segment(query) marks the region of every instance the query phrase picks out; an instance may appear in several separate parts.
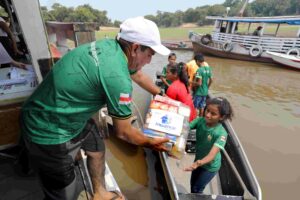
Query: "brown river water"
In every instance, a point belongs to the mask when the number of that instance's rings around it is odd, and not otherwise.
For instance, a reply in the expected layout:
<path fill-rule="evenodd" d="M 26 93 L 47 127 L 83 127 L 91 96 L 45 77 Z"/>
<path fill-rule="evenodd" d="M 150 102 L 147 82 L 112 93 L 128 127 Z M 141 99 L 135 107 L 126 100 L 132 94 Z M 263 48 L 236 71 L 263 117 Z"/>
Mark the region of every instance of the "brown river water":
<path fill-rule="evenodd" d="M 224 59 L 205 56 L 206 60 L 213 69 L 214 81 L 210 90 L 211 94 L 215 96 L 224 96 L 230 101 L 233 107 L 235 114 L 232 124 L 240 140 L 260 185 L 262 190 L 263 199 L 272 200 L 293 199 L 297 199 L 298 193 L 297 189 L 300 189 L 300 152 L 299 148 L 300 138 L 300 71 L 291 70 L 278 65 Z M 147 162 L 154 159 L 140 148 L 118 148 L 129 144 L 117 141 L 114 141 L 114 145 L 108 144 L 109 149 L 107 157 L 113 172 L 118 174 L 118 183 L 123 191 L 129 199 L 164 199 L 159 191 L 159 186 L 155 185 L 151 188 L 151 183 L 155 182 L 158 176 L 154 174 L 149 174 L 149 168 L 155 168 L 155 162 Z M 152 60 L 151 64 L 144 67 L 143 71 L 154 78 L 156 71 L 161 71 L 163 66 L 167 63 L 167 58 L 159 55 L 155 55 Z M 143 116 L 144 115 L 149 95 L 135 86 L 133 97 Z M 177 61 L 187 62 L 192 58 L 193 53 L 189 51 L 174 51 L 177 55 Z M 132 149 L 126 151 L 123 149 Z"/>

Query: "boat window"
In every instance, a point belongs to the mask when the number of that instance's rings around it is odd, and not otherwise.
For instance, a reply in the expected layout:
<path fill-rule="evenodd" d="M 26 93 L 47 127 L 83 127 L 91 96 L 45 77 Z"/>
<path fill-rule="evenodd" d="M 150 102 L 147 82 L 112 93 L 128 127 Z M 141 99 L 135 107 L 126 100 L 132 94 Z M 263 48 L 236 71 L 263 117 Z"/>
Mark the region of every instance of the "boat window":
<path fill-rule="evenodd" d="M 15 13 L 11 4 L 9 0 L 0 1 L 0 9 L 2 24 L 4 21 L 11 33 L 6 33 L 8 32 L 0 29 L 0 41 L 1 43 L 0 54 L 6 58 L 4 59 L 0 58 L 0 106 L 12 104 L 21 102 L 25 100 L 34 90 L 38 84 L 36 74 L 32 65 L 30 53 L 29 52 L 20 27 L 18 19 Z M 14 38 L 15 42 L 11 40 L 10 35 Z M 15 43 L 18 49 L 14 48 Z"/>
<path fill-rule="evenodd" d="M 57 58 L 59 58 L 77 46 L 89 42 L 94 41 L 96 40 L 95 35 L 95 30 L 99 30 L 98 25 L 95 23 L 66 22 L 67 23 L 59 22 L 45 22 L 48 36 L 48 41 L 50 46 L 52 57 Z"/>
<path fill-rule="evenodd" d="M 244 23 L 240 22 L 236 24 L 234 31 L 235 34 L 245 35 L 248 34 L 248 29 L 249 23 Z"/>
<path fill-rule="evenodd" d="M 75 36 L 73 31 L 72 33 L 72 24 L 68 23 L 68 24 L 46 22 L 46 26 L 48 35 L 48 41 L 50 46 L 51 52 L 53 57 L 58 57 L 58 58 L 75 48 Z"/>
<path fill-rule="evenodd" d="M 281 24 L 279 29 L 278 30 L 277 36 L 282 37 L 293 37 L 293 39 L 296 35 L 297 36 L 299 29 L 299 25 L 295 25 Z"/>
<path fill-rule="evenodd" d="M 220 32 L 222 33 L 226 33 L 227 23 L 227 22 L 222 21 L 220 27 Z"/>

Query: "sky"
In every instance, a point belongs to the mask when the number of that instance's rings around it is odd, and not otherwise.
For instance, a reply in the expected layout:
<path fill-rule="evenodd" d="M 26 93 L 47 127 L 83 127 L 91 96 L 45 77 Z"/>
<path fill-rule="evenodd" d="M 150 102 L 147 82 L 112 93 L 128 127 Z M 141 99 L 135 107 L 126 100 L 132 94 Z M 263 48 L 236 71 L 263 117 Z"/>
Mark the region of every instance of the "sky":
<path fill-rule="evenodd" d="M 42 6 L 46 6 L 50 9 L 53 4 L 57 2 L 67 7 L 77 7 L 78 5 L 89 4 L 94 8 L 102 11 L 105 10 L 107 11 L 107 17 L 114 21 L 115 20 L 123 21 L 124 20 L 131 17 L 141 16 L 150 15 L 148 14 L 156 15 L 156 11 L 170 12 L 174 12 L 178 10 L 184 11 L 189 8 L 193 8 L 201 6 L 206 5 L 220 4 L 225 2 L 225 0 L 147 0 L 149 1 L 143 0 L 118 0 L 120 1 L 112 0 L 39 0 Z"/>

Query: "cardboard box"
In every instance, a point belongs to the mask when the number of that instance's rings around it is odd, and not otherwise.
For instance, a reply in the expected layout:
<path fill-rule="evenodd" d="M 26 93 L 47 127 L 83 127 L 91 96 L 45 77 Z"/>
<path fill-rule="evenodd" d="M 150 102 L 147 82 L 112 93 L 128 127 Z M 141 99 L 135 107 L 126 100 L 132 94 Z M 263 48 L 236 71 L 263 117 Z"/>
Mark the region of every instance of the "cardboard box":
<path fill-rule="evenodd" d="M 1 107 L 0 110 L 0 150 L 6 148 L 6 147 L 18 144 L 20 133 L 19 121 L 20 109 L 22 109 L 18 106 L 15 107 Z"/>
<path fill-rule="evenodd" d="M 169 154 L 176 157 L 180 159 L 182 148 L 184 152 L 186 142 L 186 138 L 188 134 L 189 128 L 189 122 L 190 108 L 178 101 L 176 101 L 167 97 L 159 96 L 161 95 L 156 95 L 152 101 L 150 102 L 149 109 L 147 113 L 145 122 L 143 130 L 143 133 L 149 137 L 158 138 L 167 138 L 170 140 L 170 144 L 166 144 L 169 148 Z"/>

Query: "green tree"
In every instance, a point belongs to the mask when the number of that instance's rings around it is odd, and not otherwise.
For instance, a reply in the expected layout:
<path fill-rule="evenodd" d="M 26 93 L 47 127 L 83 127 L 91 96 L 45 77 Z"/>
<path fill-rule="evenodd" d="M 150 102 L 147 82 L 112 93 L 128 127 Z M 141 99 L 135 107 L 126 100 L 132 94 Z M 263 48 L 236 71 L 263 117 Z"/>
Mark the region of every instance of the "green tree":
<path fill-rule="evenodd" d="M 194 23 L 198 21 L 200 16 L 200 13 L 196 10 L 192 8 L 190 8 L 184 12 L 183 17 L 183 19 L 182 17 L 184 23 Z"/>
<path fill-rule="evenodd" d="M 208 13 L 206 14 L 211 15 L 221 16 L 225 14 L 226 14 L 226 8 L 222 5 L 214 5 L 208 8 Z"/>
<path fill-rule="evenodd" d="M 115 20 L 113 24 L 114 27 L 119 27 L 121 23 L 121 21 Z"/>
<path fill-rule="evenodd" d="M 49 11 L 50 14 L 54 17 L 56 21 L 62 22 L 67 21 L 67 19 L 69 16 L 70 14 L 71 16 L 74 11 L 74 8 L 72 7 L 68 8 L 58 3 L 56 3 L 52 5 L 52 10 Z"/>
<path fill-rule="evenodd" d="M 159 20 L 157 18 L 159 17 L 152 15 L 147 15 L 143 17 L 145 18 L 153 21 L 154 21 L 157 25 Z"/>
<path fill-rule="evenodd" d="M 87 8 L 83 6 L 79 6 L 64 20 L 72 22 L 94 22 L 96 20 L 96 16 Z"/>
<path fill-rule="evenodd" d="M 55 17 L 49 12 L 48 11 L 47 7 L 45 6 L 41 6 L 41 11 L 44 21 L 55 21 Z"/>
<path fill-rule="evenodd" d="M 0 6 L 0 16 L 8 16 L 5 10 L 3 10 L 5 9 Z"/>

